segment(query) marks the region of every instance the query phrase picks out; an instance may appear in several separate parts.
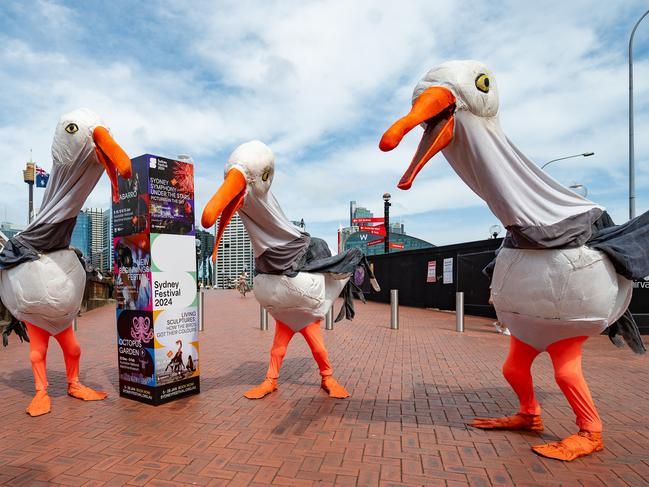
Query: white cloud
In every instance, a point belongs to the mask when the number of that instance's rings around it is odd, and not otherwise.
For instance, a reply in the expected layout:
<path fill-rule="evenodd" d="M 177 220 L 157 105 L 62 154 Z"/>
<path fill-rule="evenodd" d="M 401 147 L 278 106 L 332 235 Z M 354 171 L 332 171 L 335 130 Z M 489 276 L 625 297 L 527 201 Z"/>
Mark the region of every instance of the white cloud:
<path fill-rule="evenodd" d="M 350 199 L 381 213 L 381 195 L 385 190 L 393 193 L 393 212 L 426 239 L 426 221 L 437 230 L 428 238 L 435 243 L 469 238 L 472 227 L 480 239 L 488 219 L 484 204 L 463 185 L 440 156 L 428 164 L 410 191 L 396 190 L 396 184 L 414 152 L 420 131 L 416 129 L 394 153 L 384 154 L 376 149 L 382 131 L 408 110 L 410 94 L 419 76 L 437 63 L 450 58 L 477 58 L 488 62 L 499 82 L 502 125 L 514 143 L 539 163 L 564 155 L 593 150 L 595 157 L 563 161 L 551 167 L 552 175 L 569 185 L 574 180 L 587 185 L 592 196 L 615 208 L 625 206 L 627 145 L 626 38 L 643 2 L 609 2 L 595 7 L 593 1 L 553 2 L 532 8 L 520 2 L 294 2 L 165 2 L 149 8 L 147 15 L 162 35 L 170 31 L 186 33 L 168 59 L 147 60 L 147 42 L 134 27 L 123 45 L 140 52 L 120 51 L 121 26 L 117 37 L 95 39 L 93 25 L 85 25 L 79 10 L 42 0 L 30 5 L 12 4 L 12 14 L 25 22 L 20 31 L 40 33 L 37 41 L 6 27 L 8 16 L 0 20 L 1 103 L 8 111 L 0 116 L 0 152 L 4 156 L 0 201 L 12 221 L 24 220 L 27 192 L 18 177 L 31 147 L 35 158 L 47 167 L 53 127 L 61 113 L 82 105 L 95 109 L 109 124 L 117 139 L 132 156 L 148 151 L 169 156 L 190 152 L 197 162 L 197 208 L 201 208 L 221 182 L 223 163 L 231 150 L 246 139 L 259 138 L 270 144 L 279 159 L 275 191 L 288 216 L 301 218 L 334 236 L 338 221 L 346 221 Z M 649 138 L 643 136 L 649 128 L 649 64 L 642 47 L 648 36 L 639 31 L 636 40 L 636 156 L 638 163 L 638 189 L 649 187 Z M 109 186 L 104 179 L 87 204 L 105 207 L 109 199 Z M 649 202 L 639 196 L 639 209 L 646 208 Z M 123 55 L 111 55 L 111 46 Z"/>

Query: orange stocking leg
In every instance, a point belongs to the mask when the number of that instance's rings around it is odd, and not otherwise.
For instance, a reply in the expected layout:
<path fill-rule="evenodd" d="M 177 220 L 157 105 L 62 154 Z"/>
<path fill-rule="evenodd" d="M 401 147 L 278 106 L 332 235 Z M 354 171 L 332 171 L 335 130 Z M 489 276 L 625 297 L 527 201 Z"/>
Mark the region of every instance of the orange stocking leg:
<path fill-rule="evenodd" d="M 277 385 L 277 381 L 282 362 L 286 354 L 288 344 L 295 333 L 289 327 L 279 320 L 276 320 L 275 334 L 273 344 L 271 349 L 269 365 L 265 380 L 259 385 L 246 392 L 244 396 L 249 399 L 260 399 L 278 389 Z"/>
<path fill-rule="evenodd" d="M 499 418 L 476 418 L 470 425 L 477 428 L 486 429 L 499 429 L 537 431 L 543 431 L 543 424 L 540 414 L 540 406 L 535 398 L 531 373 L 531 367 L 534 360 L 539 354 L 537 350 L 511 335 L 509 354 L 503 366 L 503 374 L 518 396 L 520 404 L 520 411 L 516 415 Z"/>
<path fill-rule="evenodd" d="M 107 393 L 94 390 L 88 387 L 82 385 L 79 381 L 79 366 L 81 350 L 78 342 L 74 334 L 73 328 L 70 326 L 60 333 L 54 336 L 61 347 L 64 357 L 68 386 L 68 394 L 73 397 L 88 401 L 101 400 L 107 398 Z"/>
<path fill-rule="evenodd" d="M 306 340 L 319 367 L 322 380 L 321 387 L 328 393 L 330 397 L 339 398 L 346 398 L 350 396 L 346 389 L 336 381 L 333 375 L 333 371 L 328 356 L 320 326 L 319 320 L 300 330 Z"/>
<path fill-rule="evenodd" d="M 35 383 L 36 394 L 29 405 L 26 409 L 27 413 L 32 416 L 38 416 L 49 413 L 51 409 L 51 402 L 47 390 L 48 384 L 46 372 L 46 358 L 50 334 L 46 331 L 27 322 L 26 323 L 30 343 L 30 357 Z"/>
<path fill-rule="evenodd" d="M 543 456 L 566 461 L 570 461 L 597 451 L 601 451 L 604 447 L 601 434 L 602 428 L 602 423 L 596 409 L 589 390 L 583 376 L 581 363 L 582 351 L 582 346 L 587 337 L 577 337 L 559 341 L 549 346 L 547 350 L 551 357 L 555 372 L 555 379 L 575 413 L 577 418 L 576 422 L 581 431 L 568 437 L 559 442 L 531 447 L 533 451 Z"/>

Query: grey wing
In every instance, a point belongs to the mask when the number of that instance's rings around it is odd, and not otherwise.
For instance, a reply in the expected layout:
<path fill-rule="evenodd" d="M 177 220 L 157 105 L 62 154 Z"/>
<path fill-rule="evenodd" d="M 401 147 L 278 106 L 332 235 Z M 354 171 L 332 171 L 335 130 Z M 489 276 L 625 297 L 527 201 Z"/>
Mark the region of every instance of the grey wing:
<path fill-rule="evenodd" d="M 639 354 L 643 354 L 646 352 L 646 348 L 643 342 L 637 325 L 630 311 L 627 309 L 623 315 L 603 332 L 608 335 L 610 340 L 618 347 L 622 347 L 624 342 L 629 346 L 634 353 Z"/>

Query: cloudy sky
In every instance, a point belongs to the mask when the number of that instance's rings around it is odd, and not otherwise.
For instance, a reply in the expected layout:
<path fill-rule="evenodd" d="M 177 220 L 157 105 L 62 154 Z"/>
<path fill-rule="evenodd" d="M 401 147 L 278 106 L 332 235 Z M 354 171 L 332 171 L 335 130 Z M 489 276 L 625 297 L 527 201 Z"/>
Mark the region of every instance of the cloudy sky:
<path fill-rule="evenodd" d="M 404 222 L 408 233 L 438 245 L 486 238 L 489 226 L 498 222 L 482 202 L 466 188 L 440 154 L 428 163 L 409 192 L 395 188 L 419 141 L 420 129 L 414 130 L 395 151 L 385 154 L 376 148 L 382 132 L 409 109 L 412 89 L 425 71 L 448 59 L 474 58 L 486 62 L 497 77 L 501 102 L 500 116 L 505 132 L 527 155 L 540 164 L 559 157 L 589 151 L 596 156 L 556 162 L 546 169 L 563 184 L 585 184 L 589 198 L 606 206 L 618 223 L 628 217 L 628 87 L 627 48 L 630 29 L 647 7 L 646 2 L 626 0 L 521 2 L 517 1 L 316 1 L 102 2 L 10 1 L 0 2 L 0 155 L 2 159 L 0 219 L 25 224 L 28 191 L 20 173 L 32 149 L 35 162 L 47 169 L 51 167 L 50 144 L 59 115 L 83 105 L 99 113 L 130 156 L 151 153 L 171 157 L 188 152 L 196 161 L 197 206 L 200 210 L 221 183 L 223 163 L 238 144 L 256 138 L 268 143 L 276 154 L 277 172 L 273 189 L 290 219 L 305 219 L 307 230 L 335 245 L 337 227 L 347 222 L 350 199 L 381 214 L 383 192 L 393 193 L 392 215 Z M 635 70 L 637 213 L 649 209 L 649 26 L 647 19 L 635 35 Z M 88 199 L 87 206 L 108 208 L 110 191 L 106 177 Z M 44 190 L 35 189 L 37 201 Z"/>

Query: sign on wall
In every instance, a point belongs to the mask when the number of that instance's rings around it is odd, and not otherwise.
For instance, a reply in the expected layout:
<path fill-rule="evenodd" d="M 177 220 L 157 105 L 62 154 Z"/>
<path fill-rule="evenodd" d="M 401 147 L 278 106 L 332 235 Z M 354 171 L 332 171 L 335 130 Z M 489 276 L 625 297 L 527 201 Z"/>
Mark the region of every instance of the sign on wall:
<path fill-rule="evenodd" d="M 443 261 L 443 284 L 453 284 L 453 258 L 445 258 Z"/>
<path fill-rule="evenodd" d="M 427 273 L 427 278 L 426 282 L 429 283 L 433 283 L 437 282 L 436 275 L 436 261 L 430 261 L 428 262 Z"/>

